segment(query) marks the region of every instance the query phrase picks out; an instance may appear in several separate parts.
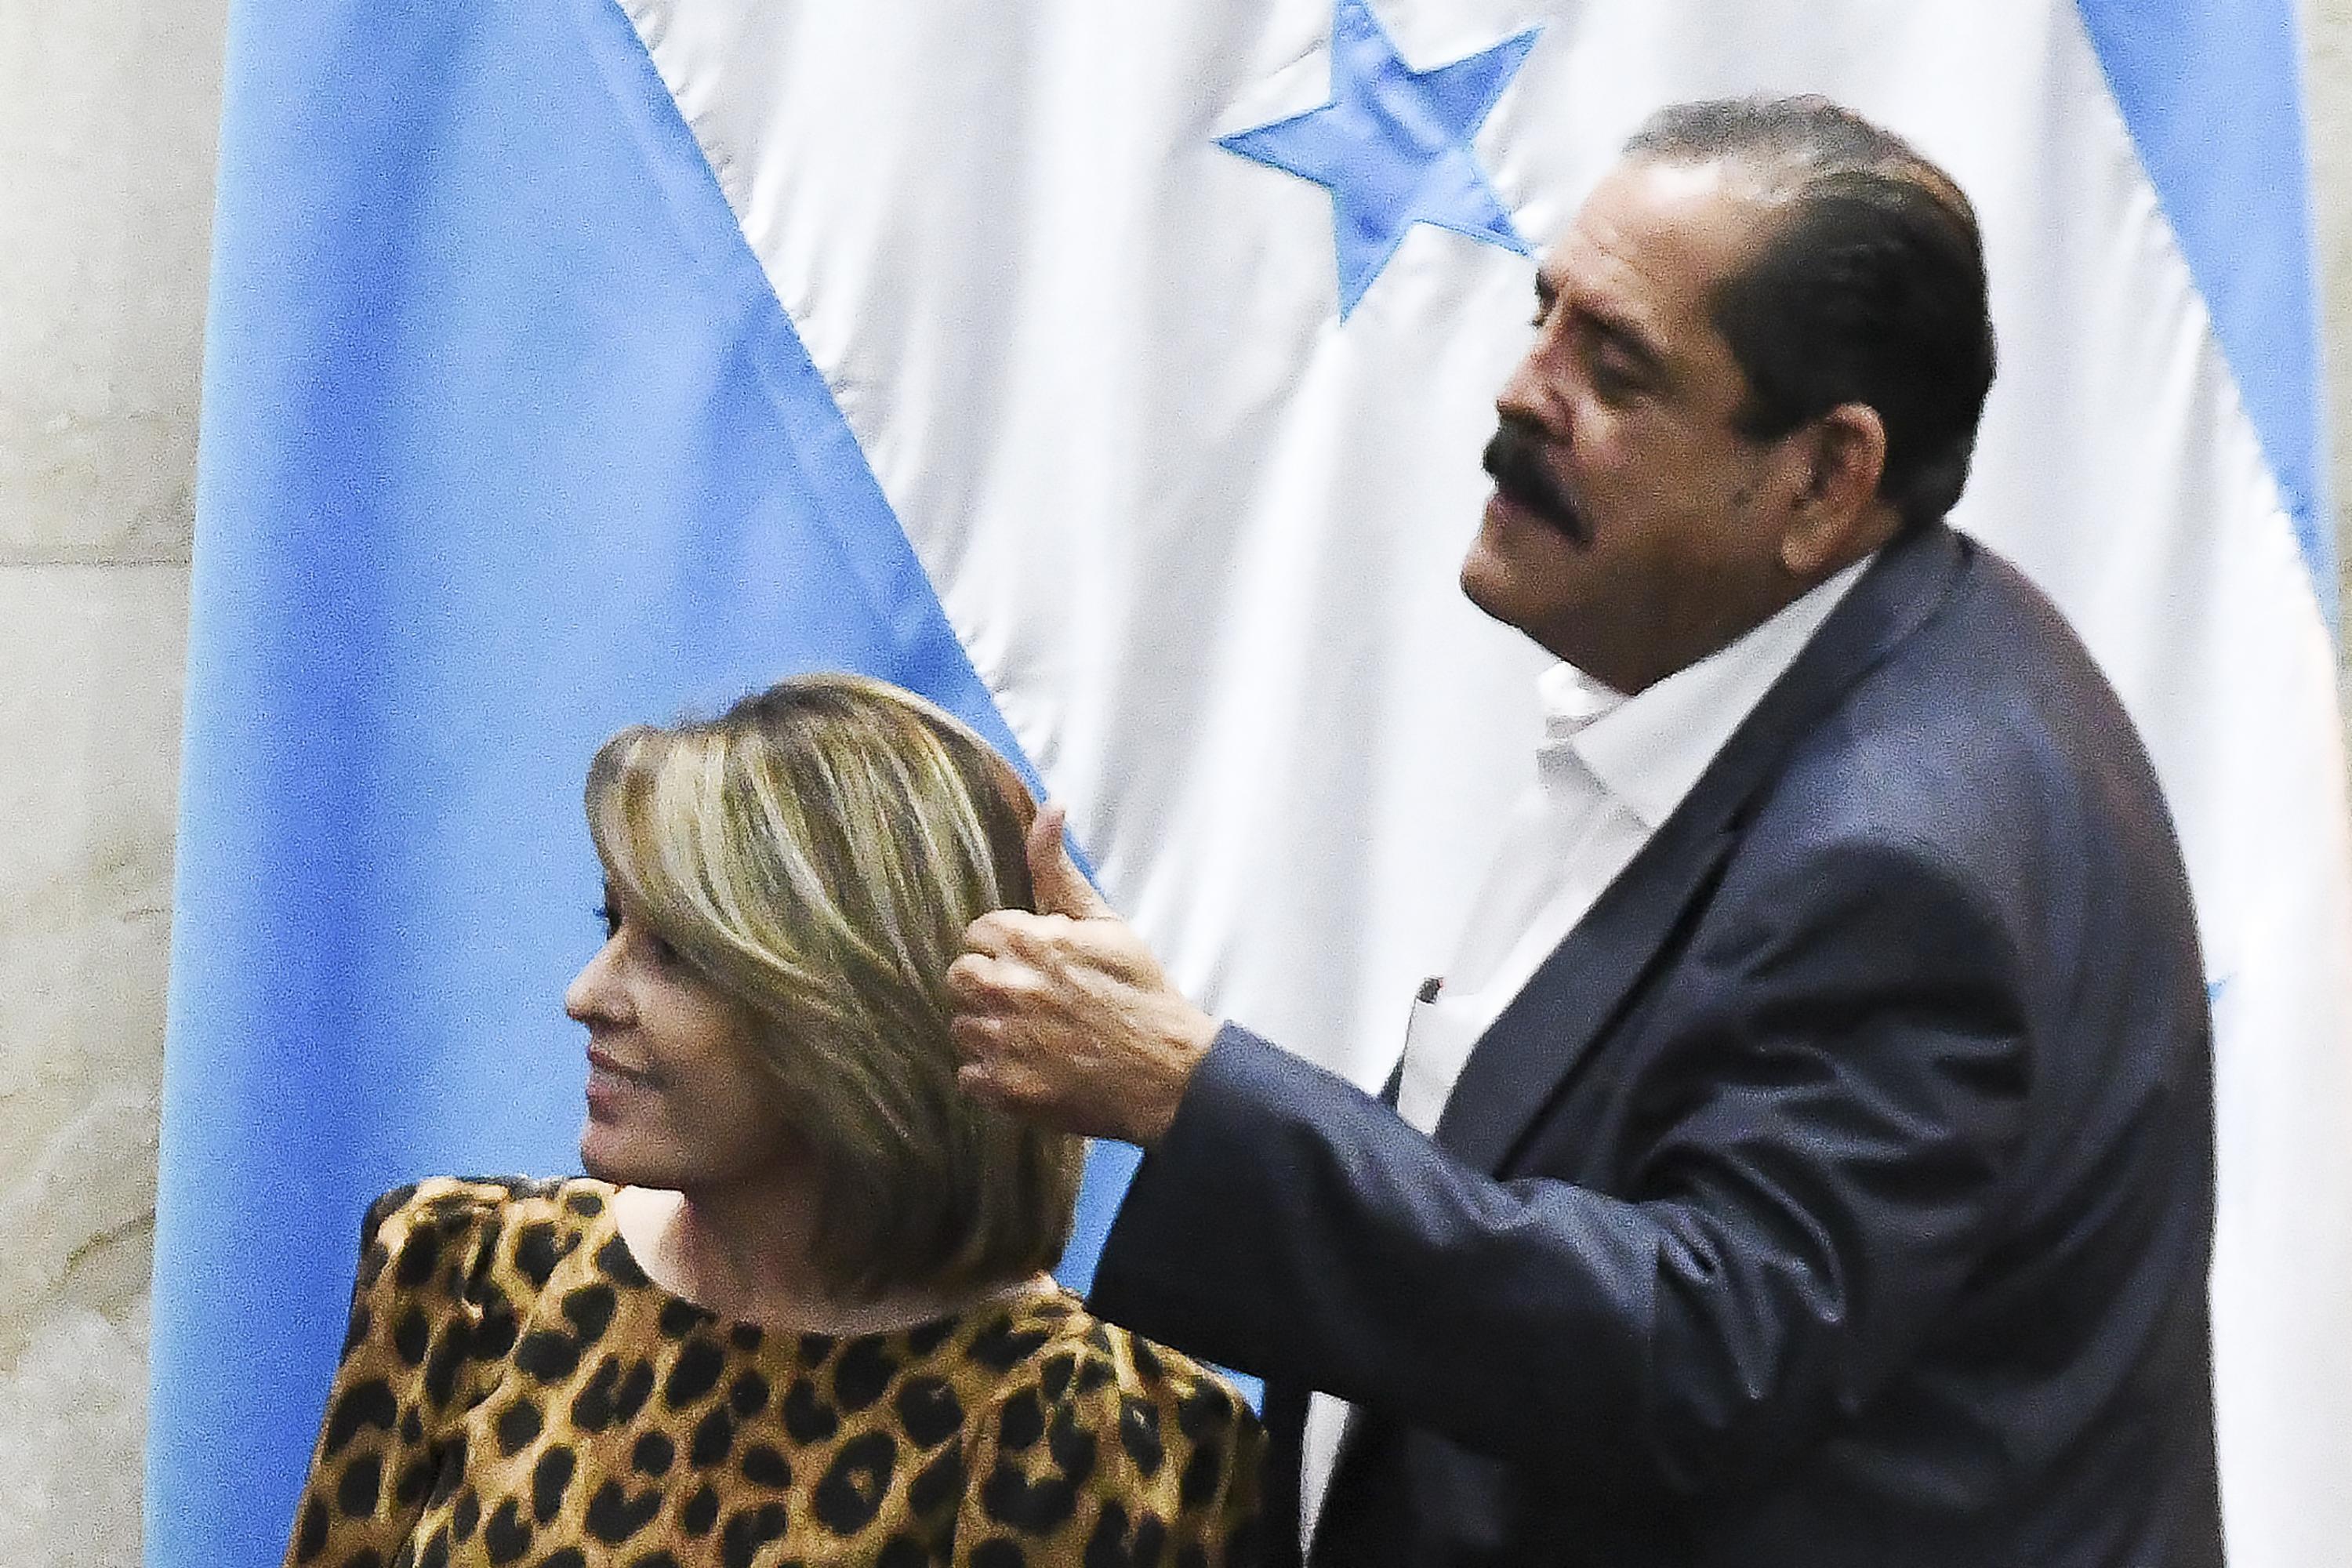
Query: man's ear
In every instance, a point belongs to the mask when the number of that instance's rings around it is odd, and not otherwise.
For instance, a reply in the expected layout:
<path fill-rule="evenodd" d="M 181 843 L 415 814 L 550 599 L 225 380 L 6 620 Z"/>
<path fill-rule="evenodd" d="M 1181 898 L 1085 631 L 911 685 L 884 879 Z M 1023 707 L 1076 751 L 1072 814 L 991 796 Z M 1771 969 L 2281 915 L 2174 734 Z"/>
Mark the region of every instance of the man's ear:
<path fill-rule="evenodd" d="M 1867 405 L 1849 402 L 1833 407 L 1794 435 L 1811 467 L 1780 542 L 1780 562 L 1791 574 L 1811 583 L 1877 548 L 1893 531 L 1890 511 L 1877 495 L 1887 453 L 1885 428 L 1877 412 Z"/>

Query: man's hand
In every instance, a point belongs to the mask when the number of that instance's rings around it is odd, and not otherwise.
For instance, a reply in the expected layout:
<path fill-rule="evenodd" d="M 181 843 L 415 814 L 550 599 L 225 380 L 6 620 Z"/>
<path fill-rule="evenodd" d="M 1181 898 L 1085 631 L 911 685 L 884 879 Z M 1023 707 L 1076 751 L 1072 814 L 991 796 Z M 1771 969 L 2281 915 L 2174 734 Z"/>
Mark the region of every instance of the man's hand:
<path fill-rule="evenodd" d="M 1050 805 L 1039 813 L 1028 837 L 1027 853 L 1041 913 L 1002 910 L 980 917 L 965 931 L 965 952 L 950 968 L 946 982 L 957 1010 L 950 1032 L 966 1062 L 959 1073 L 961 1086 L 980 1100 L 1057 1129 L 1151 1146 L 1163 1135 L 1219 1025 L 1175 990 L 1145 944 L 1084 880 L 1063 847 L 1063 808 Z"/>

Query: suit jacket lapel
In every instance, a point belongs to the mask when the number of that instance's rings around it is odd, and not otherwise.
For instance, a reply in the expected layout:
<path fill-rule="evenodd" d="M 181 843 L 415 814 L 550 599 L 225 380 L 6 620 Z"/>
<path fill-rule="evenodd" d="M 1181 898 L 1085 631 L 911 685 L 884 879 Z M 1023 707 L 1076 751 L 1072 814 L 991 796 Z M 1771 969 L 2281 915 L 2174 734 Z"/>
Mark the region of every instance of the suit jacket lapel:
<path fill-rule="evenodd" d="M 1940 522 L 1893 541 L 1724 747 L 1683 802 L 1483 1036 L 1465 1063 L 1433 1135 L 1440 1145 L 1475 1168 L 1499 1173 L 1517 1143 L 1634 990 L 1644 971 L 1665 952 L 1676 923 L 1717 871 L 1733 844 L 1739 810 L 1776 774 L 1788 750 L 1860 679 L 1944 603 L 1973 550 Z"/>

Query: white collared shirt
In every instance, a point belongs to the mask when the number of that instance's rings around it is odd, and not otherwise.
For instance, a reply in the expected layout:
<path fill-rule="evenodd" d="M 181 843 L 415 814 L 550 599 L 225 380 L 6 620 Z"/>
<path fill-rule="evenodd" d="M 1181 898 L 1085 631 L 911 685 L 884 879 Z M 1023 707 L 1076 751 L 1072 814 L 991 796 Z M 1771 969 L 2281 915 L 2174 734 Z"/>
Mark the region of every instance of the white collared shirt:
<path fill-rule="evenodd" d="M 1404 1047 L 1398 1111 L 1418 1131 L 1432 1133 L 1475 1043 L 1689 793 L 1718 752 L 1801 651 L 1868 565 L 1867 559 L 1842 570 L 1731 644 L 1629 698 L 1562 663 L 1538 678 L 1544 731 L 1537 749 L 1535 776 L 1518 802 L 1442 985 L 1432 999 L 1415 1002 Z M 1350 1405 L 1318 1392 L 1310 1401 L 1301 1458 L 1302 1546 L 1310 1542 Z"/>

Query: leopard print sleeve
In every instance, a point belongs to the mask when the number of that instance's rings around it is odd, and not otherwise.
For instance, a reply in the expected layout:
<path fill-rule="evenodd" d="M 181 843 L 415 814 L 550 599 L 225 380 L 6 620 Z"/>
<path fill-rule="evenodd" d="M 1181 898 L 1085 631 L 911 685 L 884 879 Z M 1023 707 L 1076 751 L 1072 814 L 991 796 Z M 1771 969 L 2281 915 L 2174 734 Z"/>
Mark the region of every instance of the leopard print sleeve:
<path fill-rule="evenodd" d="M 968 1489 L 955 1536 L 954 1568 L 1057 1568 L 1064 1564 L 1171 1564 L 1172 1568 L 1254 1568 L 1261 1560 L 1258 1537 L 1264 1434 L 1250 1410 L 1216 1374 L 1120 1330 L 1098 1325 L 1079 1356 L 1055 1356 L 1013 1384 L 976 1432 L 969 1460 Z"/>
<path fill-rule="evenodd" d="M 399 1553 L 448 1454 L 448 1440 L 469 1401 L 470 1347 L 481 1316 L 466 1289 L 498 1233 L 500 1186 L 436 1179 L 385 1194 L 371 1205 L 362 1228 L 362 1247 L 348 1326 L 285 1561 L 289 1568 L 393 1561 Z"/>

